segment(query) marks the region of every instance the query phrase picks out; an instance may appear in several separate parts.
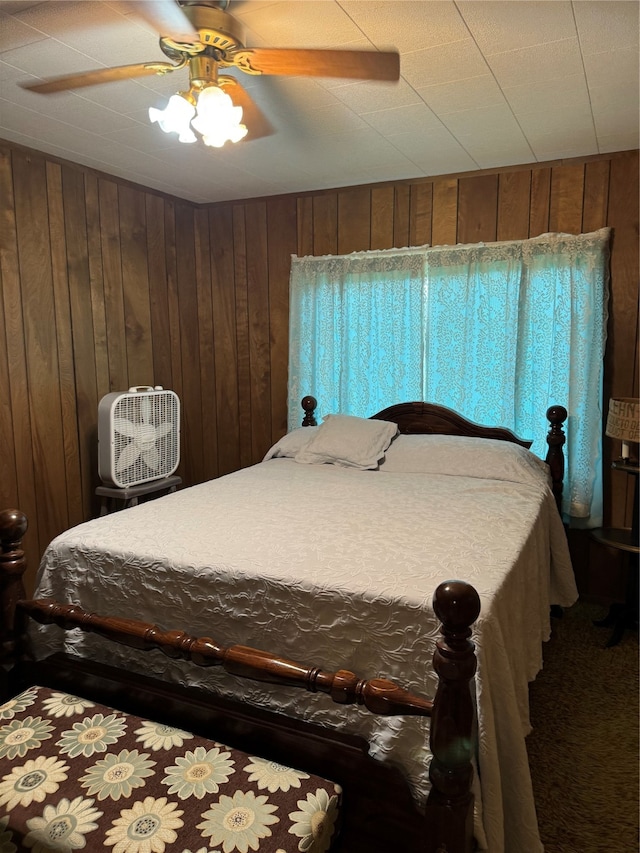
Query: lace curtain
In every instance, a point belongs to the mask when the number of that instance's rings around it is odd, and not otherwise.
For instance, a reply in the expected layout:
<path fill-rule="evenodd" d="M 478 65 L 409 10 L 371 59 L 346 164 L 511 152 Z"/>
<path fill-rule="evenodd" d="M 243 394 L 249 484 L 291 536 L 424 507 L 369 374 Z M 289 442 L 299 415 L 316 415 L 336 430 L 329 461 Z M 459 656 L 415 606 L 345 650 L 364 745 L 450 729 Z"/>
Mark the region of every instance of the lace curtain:
<path fill-rule="evenodd" d="M 577 524 L 598 527 L 602 522 L 601 442 L 602 371 L 606 330 L 610 228 L 583 235 L 549 234 L 523 241 L 365 252 L 344 256 L 292 258 L 290 307 L 289 428 L 300 425 L 300 398 L 311 393 L 318 399 L 320 416 L 334 411 L 366 417 L 396 402 L 422 399 L 445 405 L 482 424 L 507 426 L 521 436 L 533 439 L 532 451 L 546 455 L 546 408 L 557 403 L 568 409 L 566 482 L 563 512 Z"/>

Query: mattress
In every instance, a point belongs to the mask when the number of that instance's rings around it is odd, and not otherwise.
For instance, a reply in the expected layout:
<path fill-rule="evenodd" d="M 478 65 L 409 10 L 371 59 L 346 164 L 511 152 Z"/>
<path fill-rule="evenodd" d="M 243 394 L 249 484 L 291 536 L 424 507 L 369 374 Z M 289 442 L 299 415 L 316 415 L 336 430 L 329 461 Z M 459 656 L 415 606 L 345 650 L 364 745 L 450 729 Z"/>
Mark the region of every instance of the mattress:
<path fill-rule="evenodd" d="M 525 744 L 529 729 L 528 684 L 542 667 L 542 644 L 550 635 L 549 604 L 570 605 L 577 597 L 565 534 L 545 475 L 504 478 L 470 475 L 468 466 L 451 474 L 403 470 L 403 464 L 364 471 L 330 464 L 307 465 L 277 455 L 247 469 L 78 526 L 55 538 L 42 559 L 35 596 L 79 604 L 86 609 L 155 622 L 165 629 L 179 627 L 196 636 L 209 636 L 227 645 L 241 643 L 332 669 L 347 668 L 368 677 L 380 675 L 396 679 L 422 695 L 434 695 L 436 684 L 431 662 L 439 627 L 430 602 L 439 582 L 460 577 L 475 586 L 483 607 L 474 634 L 478 654 L 477 703 L 479 717 L 476 798 L 476 831 L 482 846 L 493 852 L 541 852 Z M 290 689 L 238 681 L 236 694 L 251 703 L 365 735 L 376 758 L 401 766 L 420 803 L 428 794 L 426 719 L 377 717 L 357 709 L 338 709 L 323 695 L 311 709 Z M 184 663 L 119 647 L 119 663 L 164 678 L 229 692 L 229 679 Z M 42 626 L 35 628 L 38 655 L 60 650 L 100 656 L 99 638 Z"/>

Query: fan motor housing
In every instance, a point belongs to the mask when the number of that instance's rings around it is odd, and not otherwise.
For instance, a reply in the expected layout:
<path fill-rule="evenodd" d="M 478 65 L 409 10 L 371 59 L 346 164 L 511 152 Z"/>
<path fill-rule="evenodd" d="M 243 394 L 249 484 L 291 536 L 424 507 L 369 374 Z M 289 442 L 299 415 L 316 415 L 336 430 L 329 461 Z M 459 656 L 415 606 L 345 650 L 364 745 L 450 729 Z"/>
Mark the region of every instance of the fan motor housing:
<path fill-rule="evenodd" d="M 195 2 L 184 2 L 183 8 L 186 15 L 199 34 L 201 43 L 205 47 L 211 47 L 223 52 L 244 47 L 245 32 L 242 23 L 221 8 L 210 5 L 205 2 L 199 2 L 195 0 Z"/>
<path fill-rule="evenodd" d="M 180 461 L 180 400 L 174 392 L 160 387 L 143 386 L 130 389 L 126 392 L 112 392 L 102 397 L 98 409 L 98 472 L 101 480 L 106 485 L 124 488 L 167 477 L 174 473 Z"/>

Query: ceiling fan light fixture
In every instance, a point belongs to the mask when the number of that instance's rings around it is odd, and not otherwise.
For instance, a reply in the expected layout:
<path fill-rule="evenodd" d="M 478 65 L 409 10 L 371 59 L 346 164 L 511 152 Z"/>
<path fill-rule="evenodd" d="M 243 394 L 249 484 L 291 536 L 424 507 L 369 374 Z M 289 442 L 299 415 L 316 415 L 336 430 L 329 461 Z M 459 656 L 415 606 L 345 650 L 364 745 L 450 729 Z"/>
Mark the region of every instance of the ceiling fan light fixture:
<path fill-rule="evenodd" d="M 242 122 L 243 111 L 241 106 L 234 106 L 232 98 L 216 85 L 210 85 L 200 91 L 197 102 L 197 116 L 191 120 L 192 127 L 202 134 L 203 140 L 206 145 L 216 147 L 222 147 L 227 141 L 238 142 L 248 133 L 247 128 Z"/>
<path fill-rule="evenodd" d="M 197 141 L 197 137 L 193 132 L 190 125 L 191 120 L 196 113 L 196 109 L 189 99 L 181 94 L 172 95 L 164 110 L 149 108 L 148 114 L 151 122 L 157 122 L 160 128 L 166 133 L 174 132 L 178 134 L 179 141 L 185 143 L 192 143 Z"/>
<path fill-rule="evenodd" d="M 241 73 L 259 77 L 263 74 L 300 77 L 328 77 L 362 80 L 398 81 L 400 77 L 399 51 L 296 48 L 255 48 L 245 46 L 243 24 L 226 11 L 231 0 L 141 0 L 129 4 L 160 33 L 160 49 L 172 62 L 156 61 L 102 68 L 18 84 L 25 89 L 47 95 L 95 85 L 154 75 L 166 75 L 189 67 L 189 89 L 172 96 L 164 110 L 152 108 L 148 111 L 150 122 L 156 122 L 165 133 L 176 133 L 180 142 L 193 143 L 199 140 L 193 129 L 199 131 L 206 146 L 221 147 L 228 141 L 236 143 L 249 134 L 252 140 L 270 135 L 274 130 L 250 95 L 234 75 L 219 75 L 219 69 L 234 67 Z"/>

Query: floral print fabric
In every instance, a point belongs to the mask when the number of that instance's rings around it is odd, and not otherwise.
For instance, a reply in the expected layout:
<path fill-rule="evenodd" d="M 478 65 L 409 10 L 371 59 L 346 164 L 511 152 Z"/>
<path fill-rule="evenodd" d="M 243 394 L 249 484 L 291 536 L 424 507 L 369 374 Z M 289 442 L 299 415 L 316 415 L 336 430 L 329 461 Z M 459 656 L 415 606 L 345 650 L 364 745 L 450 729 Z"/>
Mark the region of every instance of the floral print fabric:
<path fill-rule="evenodd" d="M 111 851 L 118 853 L 248 853 L 255 850 L 264 853 L 326 853 L 336 836 L 341 799 L 341 787 L 324 779 L 236 750 L 166 725 L 128 715 L 74 696 L 35 686 L 0 706 L 0 853 L 33 853 Z"/>

